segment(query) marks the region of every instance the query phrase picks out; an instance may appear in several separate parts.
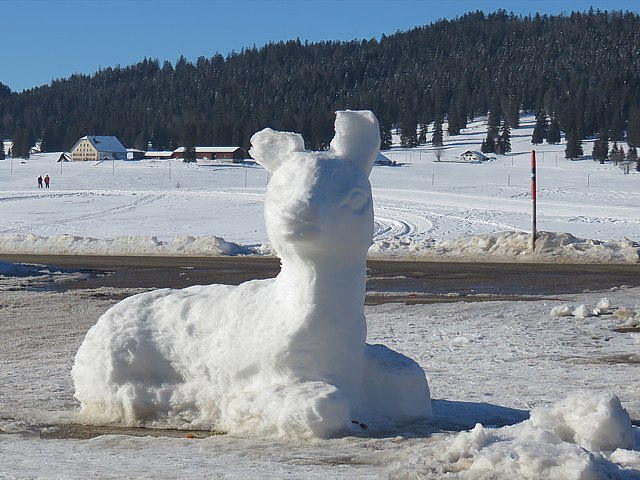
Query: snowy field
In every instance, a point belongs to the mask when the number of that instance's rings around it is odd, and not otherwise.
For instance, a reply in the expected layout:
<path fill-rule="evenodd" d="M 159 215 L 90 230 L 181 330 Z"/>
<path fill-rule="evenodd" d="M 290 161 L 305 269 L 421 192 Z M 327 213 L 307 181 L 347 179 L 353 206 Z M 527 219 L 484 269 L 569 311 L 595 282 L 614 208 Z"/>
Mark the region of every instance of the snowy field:
<path fill-rule="evenodd" d="M 550 232 L 538 247 L 539 256 L 528 255 L 531 226 L 530 172 L 532 117 L 524 117 L 520 128 L 512 131 L 512 153 L 481 164 L 466 164 L 454 162 L 463 151 L 478 148 L 487 131 L 484 119 L 471 123 L 461 136 L 446 137 L 443 161 L 437 163 L 431 147 L 406 150 L 396 148 L 384 154 L 400 166 L 375 166 L 371 176 L 375 204 L 376 228 L 371 256 L 409 256 L 431 260 L 469 258 L 476 260 L 522 261 L 637 262 L 640 236 L 640 173 L 623 174 L 622 169 L 611 164 L 602 165 L 589 159 L 574 161 L 564 160 L 564 145 L 537 145 L 538 171 L 538 231 Z M 179 160 L 88 163 L 55 163 L 60 154 L 33 155 L 29 160 L 9 159 L 0 162 L 0 253 L 48 253 L 201 255 L 270 252 L 262 214 L 268 175 L 260 165 L 224 165 L 210 166 L 186 165 Z M 52 178 L 51 189 L 36 189 L 36 177 L 47 174 Z M 586 154 L 591 153 L 591 141 L 583 145 Z"/>
<path fill-rule="evenodd" d="M 367 431 L 329 440 L 194 433 L 194 438 L 111 434 L 89 439 L 63 438 L 64 426 L 82 421 L 71 375 L 74 358 L 88 330 L 110 307 L 139 290 L 112 288 L 52 292 L 51 285 L 83 275 L 45 266 L 0 263 L 0 478 L 82 479 L 87 478 L 238 478 L 543 479 L 640 479 L 640 389 L 637 378 L 640 361 L 640 288 L 621 285 L 610 290 L 585 293 L 473 302 L 450 302 L 419 305 L 392 303 L 365 307 L 368 344 L 380 343 L 413 359 L 426 373 L 433 401 L 433 419 L 371 434 Z M 482 164 L 462 164 L 451 161 L 466 149 L 477 149 L 487 127 L 481 122 L 472 124 L 463 136 L 446 139 L 447 150 L 441 163 L 428 148 L 409 151 L 395 149 L 387 155 L 401 165 L 394 167 L 375 166 L 371 175 L 375 207 L 375 235 L 370 257 L 503 261 L 638 262 L 640 174 L 586 160 L 571 162 L 563 158 L 564 145 L 538 147 L 538 228 L 545 232 L 533 258 L 528 251 L 531 117 L 513 132 L 514 153 Z M 188 255 L 229 255 L 271 252 L 262 215 L 268 176 L 260 166 L 201 166 L 172 162 L 54 163 L 58 155 L 42 154 L 23 162 L 17 159 L 0 161 L 0 253 L 50 253 Z M 47 174 L 52 178 L 51 189 L 36 189 L 36 177 Z"/>

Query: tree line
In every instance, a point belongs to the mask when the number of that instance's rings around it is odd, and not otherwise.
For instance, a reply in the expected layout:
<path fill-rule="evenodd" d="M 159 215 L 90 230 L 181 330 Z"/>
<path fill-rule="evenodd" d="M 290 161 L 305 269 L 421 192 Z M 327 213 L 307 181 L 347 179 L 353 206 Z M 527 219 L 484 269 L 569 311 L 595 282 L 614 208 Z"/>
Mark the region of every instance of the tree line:
<path fill-rule="evenodd" d="M 392 129 L 399 128 L 402 144 L 409 147 L 428 141 L 441 144 L 444 124 L 449 135 L 456 135 L 475 117 L 489 114 L 489 125 L 483 148 L 503 154 L 510 146 L 507 141 L 521 111 L 534 112 L 540 124 L 531 141 L 556 141 L 562 132 L 571 142 L 606 134 L 607 141 L 626 142 L 633 147 L 640 145 L 640 20 L 638 13 L 589 11 L 557 16 L 519 16 L 500 10 L 491 14 L 476 11 L 452 20 L 444 20 L 377 39 L 311 43 L 292 40 L 248 48 L 225 56 L 199 57 L 194 63 L 182 57 L 174 63 L 146 58 L 134 65 L 105 68 L 91 75 L 78 74 L 18 93 L 0 84 L 0 136 L 13 139 L 15 156 L 23 155 L 40 138 L 44 152 L 67 150 L 84 134 L 117 135 L 127 147 L 146 149 L 149 141 L 155 149 L 171 149 L 181 145 L 230 145 L 248 148 L 251 134 L 266 127 L 303 133 L 308 148 L 325 149 L 332 136 L 335 109 L 371 109 L 380 120 L 383 149 L 390 146 Z"/>

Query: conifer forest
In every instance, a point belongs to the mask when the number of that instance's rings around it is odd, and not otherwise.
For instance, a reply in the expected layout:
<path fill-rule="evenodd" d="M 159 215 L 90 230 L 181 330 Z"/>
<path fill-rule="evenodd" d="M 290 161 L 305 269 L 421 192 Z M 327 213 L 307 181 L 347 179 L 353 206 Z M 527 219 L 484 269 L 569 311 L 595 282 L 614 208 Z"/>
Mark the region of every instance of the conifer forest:
<path fill-rule="evenodd" d="M 558 143 L 561 134 L 579 146 L 581 138 L 598 137 L 598 146 L 625 142 L 631 147 L 640 146 L 640 16 L 634 13 L 592 11 L 559 16 L 516 16 L 502 10 L 488 14 L 479 11 L 375 39 L 311 43 L 292 40 L 243 49 L 223 57 L 219 52 L 192 62 L 181 56 L 175 63 L 146 58 L 134 65 L 104 68 L 91 75 L 78 74 L 18 93 L 0 83 L 0 136 L 14 140 L 14 156 L 25 155 L 36 140 L 42 140 L 42 151 L 65 151 L 84 135 L 116 135 L 126 147 L 146 149 L 149 141 L 154 149 L 171 149 L 181 145 L 227 145 L 248 148 L 251 134 L 266 127 L 303 133 L 308 148 L 322 149 L 333 136 L 334 111 L 341 109 L 371 109 L 380 121 L 383 148 L 390 146 L 392 128 L 400 131 L 402 144 L 409 147 L 427 142 L 442 143 L 442 125 L 449 136 L 458 134 L 473 117 L 488 115 L 488 132 L 482 148 L 499 153 L 508 147 L 504 137 L 518 125 L 519 111 L 535 113 L 537 122 L 532 143 Z"/>

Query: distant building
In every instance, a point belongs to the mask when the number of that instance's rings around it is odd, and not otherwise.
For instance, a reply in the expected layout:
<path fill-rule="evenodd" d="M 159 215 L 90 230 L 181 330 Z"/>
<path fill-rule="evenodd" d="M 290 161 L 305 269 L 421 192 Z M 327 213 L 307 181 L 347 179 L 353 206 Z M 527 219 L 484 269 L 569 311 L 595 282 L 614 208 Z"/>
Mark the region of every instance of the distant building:
<path fill-rule="evenodd" d="M 31 146 L 29 153 L 32 154 L 37 154 L 42 153 L 42 147 L 41 149 L 42 140 L 38 140 L 38 142 L 37 140 L 32 148 Z"/>
<path fill-rule="evenodd" d="M 134 149 L 126 149 L 127 151 L 127 160 L 140 160 L 144 158 L 146 153 L 144 150 Z"/>
<path fill-rule="evenodd" d="M 146 152 L 145 153 L 144 158 L 146 159 L 165 160 L 172 158 L 172 157 L 174 153 L 173 151 L 158 151 L 150 150 Z"/>
<path fill-rule="evenodd" d="M 489 160 L 489 158 L 482 153 L 477 151 L 472 151 L 468 150 L 463 153 L 459 157 L 461 161 L 468 162 L 480 162 Z"/>
<path fill-rule="evenodd" d="M 374 161 L 374 165 L 389 166 L 395 165 L 395 162 L 391 160 L 383 154 L 380 151 Z"/>
<path fill-rule="evenodd" d="M 13 141 L 11 140 L 3 140 L 3 146 L 5 155 L 11 156 L 12 155 Z"/>
<path fill-rule="evenodd" d="M 240 147 L 210 147 L 196 146 L 196 159 L 201 160 L 214 160 L 225 161 L 240 162 L 244 160 L 245 156 L 245 151 Z M 180 147 L 173 151 L 172 158 L 183 158 L 185 150 L 185 147 Z"/>
<path fill-rule="evenodd" d="M 96 161 L 110 159 L 127 160 L 127 151 L 119 140 L 114 136 L 95 136 L 87 135 L 78 140 L 70 151 L 71 161 Z"/>

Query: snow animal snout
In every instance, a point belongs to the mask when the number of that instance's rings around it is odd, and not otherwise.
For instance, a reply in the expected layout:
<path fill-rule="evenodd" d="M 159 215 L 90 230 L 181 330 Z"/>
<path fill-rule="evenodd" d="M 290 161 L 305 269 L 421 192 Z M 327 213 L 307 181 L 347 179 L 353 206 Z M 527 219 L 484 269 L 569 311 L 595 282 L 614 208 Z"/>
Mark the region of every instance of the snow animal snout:
<path fill-rule="evenodd" d="M 282 209 L 279 216 L 280 220 L 281 233 L 285 239 L 289 241 L 304 240 L 311 240 L 318 237 L 320 230 L 318 222 L 318 213 L 309 200 L 295 200 Z"/>

